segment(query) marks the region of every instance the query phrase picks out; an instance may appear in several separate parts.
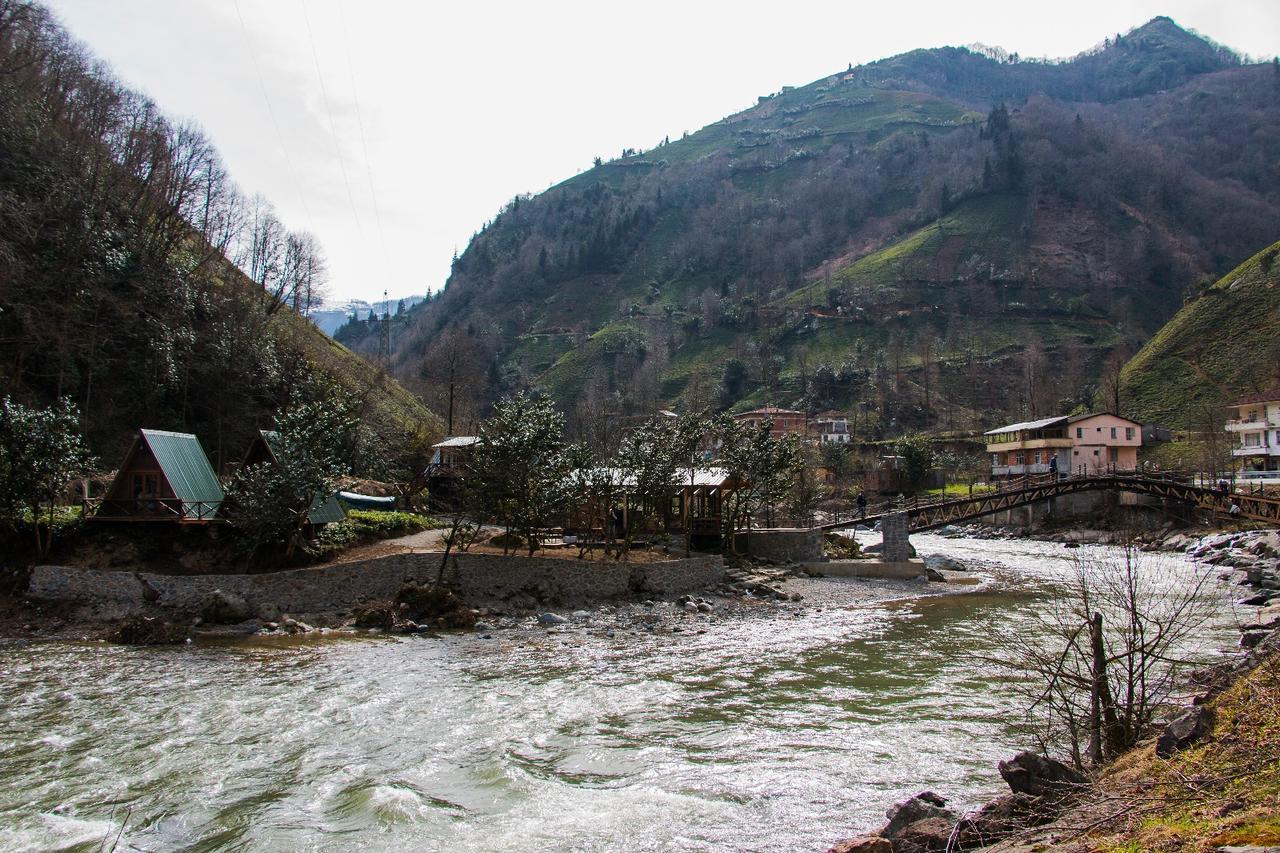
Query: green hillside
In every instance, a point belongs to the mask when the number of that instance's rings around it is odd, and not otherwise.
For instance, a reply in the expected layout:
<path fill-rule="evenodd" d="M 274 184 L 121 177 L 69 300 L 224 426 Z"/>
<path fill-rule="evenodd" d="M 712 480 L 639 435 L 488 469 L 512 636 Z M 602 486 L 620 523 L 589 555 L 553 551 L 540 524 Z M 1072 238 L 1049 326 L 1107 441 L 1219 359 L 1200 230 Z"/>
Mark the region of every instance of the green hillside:
<path fill-rule="evenodd" d="M 1134 417 L 1178 427 L 1198 429 L 1222 414 L 1220 407 L 1247 393 L 1265 390 L 1280 378 L 1280 245 L 1276 243 L 1250 258 L 1185 305 L 1126 365 L 1122 375 L 1123 393 Z"/>
<path fill-rule="evenodd" d="M 1006 419 L 1091 406 L 1104 364 L 1154 335 L 1198 280 L 1217 278 L 1274 238 L 1270 224 L 1280 216 L 1280 106 L 1272 64 L 1253 65 L 1162 17 L 1069 61 L 1047 63 L 957 48 L 914 51 L 760 97 L 753 107 L 646 150 L 629 149 L 535 196 L 513 198 L 457 258 L 444 291 L 406 314 L 393 357 L 393 371 L 433 403 L 458 387 L 456 370 L 443 377 L 435 368 L 465 338 L 469 364 L 461 408 L 476 413 L 496 397 L 524 388 L 547 393 L 567 408 L 633 414 L 665 406 L 740 408 L 765 402 L 813 410 L 857 407 L 878 435 L 915 429 L 988 427 Z M 358 352 L 376 352 L 376 340 L 352 328 L 344 337 Z"/>

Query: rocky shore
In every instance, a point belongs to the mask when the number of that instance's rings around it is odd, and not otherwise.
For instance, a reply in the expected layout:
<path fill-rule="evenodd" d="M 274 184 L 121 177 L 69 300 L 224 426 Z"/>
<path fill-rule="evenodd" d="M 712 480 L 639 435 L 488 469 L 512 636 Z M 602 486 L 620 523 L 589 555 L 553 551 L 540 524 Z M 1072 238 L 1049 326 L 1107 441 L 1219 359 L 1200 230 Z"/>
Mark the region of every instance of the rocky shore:
<path fill-rule="evenodd" d="M 963 815 L 948 807 L 946 799 L 933 791 L 924 791 L 887 809 L 887 823 L 873 831 L 834 843 L 829 853 L 924 853 L 928 851 L 983 850 L 1031 851 L 1096 849 L 1085 837 L 1092 830 L 1104 831 L 1127 812 L 1116 806 L 1119 795 L 1100 779 L 1114 769 L 1105 768 L 1092 780 L 1058 761 L 1026 751 L 997 766 L 1011 791 Z M 1236 603 L 1241 609 L 1240 654 L 1193 676 L 1191 705 L 1171 713 L 1161 734 L 1144 748 L 1162 762 L 1197 744 L 1212 732 L 1215 700 L 1265 664 L 1273 670 L 1280 661 L 1280 530 L 1219 532 L 1197 537 L 1169 528 L 1139 536 L 1135 543 L 1145 551 L 1183 552 L 1203 565 L 1224 568 L 1219 579 L 1237 582 L 1243 591 Z M 1119 544 L 1119 535 L 1108 531 L 1067 531 L 1030 537 L 1046 542 Z M 1151 783 L 1129 781 L 1135 799 L 1150 798 Z M 1244 845 L 1223 845 L 1209 848 L 1227 851 L 1262 851 L 1276 848 Z M 948 536 L 974 536 L 968 526 L 943 531 Z M 1005 531 L 988 532 L 989 538 L 1005 538 Z"/>

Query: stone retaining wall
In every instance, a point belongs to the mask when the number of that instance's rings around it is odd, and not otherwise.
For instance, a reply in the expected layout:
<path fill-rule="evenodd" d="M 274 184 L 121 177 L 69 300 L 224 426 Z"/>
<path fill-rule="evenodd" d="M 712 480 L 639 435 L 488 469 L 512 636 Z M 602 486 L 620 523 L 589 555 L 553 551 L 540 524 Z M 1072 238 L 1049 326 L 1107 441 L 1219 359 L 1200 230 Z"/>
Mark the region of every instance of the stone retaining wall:
<path fill-rule="evenodd" d="M 778 563 L 795 562 L 801 563 L 823 559 L 823 551 L 821 535 L 818 531 L 802 528 L 767 528 L 737 533 L 737 546 L 739 553 L 746 553 L 753 557 Z"/>
<path fill-rule="evenodd" d="M 153 604 L 178 610 L 196 611 L 216 588 L 241 597 L 264 612 L 313 613 L 347 610 L 365 603 L 390 600 L 404 583 L 429 584 L 435 581 L 441 558 L 439 552 L 397 555 L 324 567 L 255 574 L 179 576 L 43 565 L 32 569 L 27 595 L 33 599 L 100 603 L 144 607 L 147 587 L 160 595 Z M 560 606 L 586 604 L 633 595 L 668 596 L 700 590 L 721 582 L 725 576 L 722 556 L 706 555 L 652 564 L 625 564 L 544 557 L 530 558 L 468 553 L 451 555 L 446 579 L 466 600 L 477 603 L 522 598 L 529 604 Z"/>

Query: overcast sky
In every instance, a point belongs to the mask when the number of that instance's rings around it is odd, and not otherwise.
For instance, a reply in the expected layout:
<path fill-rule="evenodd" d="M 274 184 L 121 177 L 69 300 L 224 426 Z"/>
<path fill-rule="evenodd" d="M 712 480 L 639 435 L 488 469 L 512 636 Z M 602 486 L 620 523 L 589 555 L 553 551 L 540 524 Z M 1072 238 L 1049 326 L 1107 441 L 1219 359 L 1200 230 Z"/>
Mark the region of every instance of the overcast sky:
<path fill-rule="evenodd" d="M 515 194 L 540 191 L 627 147 L 644 148 L 752 105 L 758 95 L 806 83 L 846 67 L 922 47 L 986 43 L 1028 56 L 1067 57 L 1162 14 L 1226 45 L 1262 58 L 1280 52 L 1280 3 L 1275 0 L 1114 0 L 1045 4 L 1034 2 L 812 2 L 795 4 L 656 0 L 647 3 L 553 2 L 418 2 L 379 0 L 50 0 L 61 20 L 127 83 L 147 93 L 171 116 L 197 119 L 213 139 L 243 190 L 270 198 L 288 227 L 313 231 L 323 244 L 331 268 L 330 299 L 397 297 L 442 288 L 452 255 Z"/>

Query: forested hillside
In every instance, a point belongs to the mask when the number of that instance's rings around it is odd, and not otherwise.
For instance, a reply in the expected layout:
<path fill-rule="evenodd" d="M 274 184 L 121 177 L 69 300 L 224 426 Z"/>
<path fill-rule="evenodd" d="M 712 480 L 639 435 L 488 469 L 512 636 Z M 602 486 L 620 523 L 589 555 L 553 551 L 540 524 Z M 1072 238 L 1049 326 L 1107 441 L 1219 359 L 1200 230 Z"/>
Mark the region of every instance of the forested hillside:
<path fill-rule="evenodd" d="M 1280 241 L 1262 251 L 1192 298 L 1127 364 L 1122 375 L 1121 393 L 1127 407 L 1139 418 L 1185 429 L 1215 430 L 1227 414 L 1225 407 L 1241 396 L 1268 390 L 1280 382 Z"/>
<path fill-rule="evenodd" d="M 1068 62 L 1050 63 L 954 48 L 916 51 L 762 97 L 755 107 L 647 151 L 629 150 L 537 196 L 516 198 L 472 239 L 441 294 L 410 312 L 394 349 L 394 371 L 440 411 L 451 397 L 459 411 L 476 409 L 513 388 L 537 387 L 579 410 L 640 412 L 667 405 L 742 407 L 763 403 L 853 410 L 871 434 L 891 435 L 909 428 L 969 428 L 1091 404 L 1098 386 L 1195 291 L 1274 240 L 1280 201 L 1280 71 L 1275 64 L 1243 65 L 1235 55 L 1160 18 Z M 376 336 L 355 337 L 354 347 L 376 352 Z"/>
<path fill-rule="evenodd" d="M 110 465 L 137 426 L 195 431 L 217 464 L 238 460 L 258 428 L 270 425 L 272 414 L 293 390 L 327 379 L 362 399 L 365 422 L 398 454 L 439 434 L 439 421 L 402 387 L 320 333 L 299 314 L 316 296 L 324 278 L 322 253 L 309 234 L 287 232 L 264 199 L 245 199 L 232 182 L 213 147 L 195 125 L 169 122 L 146 97 L 127 90 L 37 4 L 0 2 L 0 384 L 4 393 L 39 403 L 66 396 L 80 407 L 92 446 Z"/>

